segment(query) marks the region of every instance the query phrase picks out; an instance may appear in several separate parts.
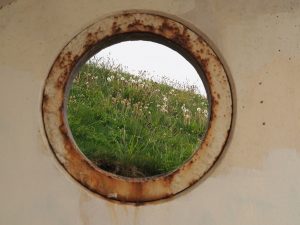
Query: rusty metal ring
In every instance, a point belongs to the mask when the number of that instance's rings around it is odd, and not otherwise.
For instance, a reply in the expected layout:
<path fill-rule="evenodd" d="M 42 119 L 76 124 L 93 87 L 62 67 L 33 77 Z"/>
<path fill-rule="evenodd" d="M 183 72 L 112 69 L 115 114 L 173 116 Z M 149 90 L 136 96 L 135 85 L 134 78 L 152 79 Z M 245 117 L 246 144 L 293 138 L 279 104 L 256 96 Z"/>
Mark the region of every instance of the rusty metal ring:
<path fill-rule="evenodd" d="M 213 165 L 223 149 L 229 134 L 232 118 L 232 99 L 230 85 L 224 67 L 212 49 L 201 36 L 184 25 L 172 19 L 161 16 L 145 13 L 128 13 L 105 18 L 88 27 L 72 39 L 64 48 L 56 59 L 47 77 L 44 89 L 42 108 L 45 131 L 51 148 L 59 161 L 69 174 L 88 189 L 105 197 L 128 202 L 146 202 L 170 197 L 188 188 L 202 177 Z M 183 166 L 168 174 L 156 177 L 142 178 L 127 178 L 118 176 L 99 169 L 94 165 L 80 152 L 73 139 L 68 126 L 65 113 L 66 109 L 65 98 L 73 72 L 88 55 L 96 51 L 102 43 L 106 43 L 118 35 L 129 35 L 129 39 L 134 38 L 131 34 L 146 34 L 161 38 L 184 49 L 201 68 L 209 90 L 211 108 L 209 126 L 205 138 L 196 153 Z"/>

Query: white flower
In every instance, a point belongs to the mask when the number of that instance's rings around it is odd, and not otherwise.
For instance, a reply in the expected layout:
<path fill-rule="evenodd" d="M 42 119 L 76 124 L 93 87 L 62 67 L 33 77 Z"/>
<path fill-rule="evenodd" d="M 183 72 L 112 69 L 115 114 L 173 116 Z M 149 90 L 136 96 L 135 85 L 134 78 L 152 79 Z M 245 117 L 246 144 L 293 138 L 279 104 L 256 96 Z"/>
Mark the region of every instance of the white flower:
<path fill-rule="evenodd" d="M 123 81 L 126 79 L 123 77 L 120 78 L 122 82 Z"/>
<path fill-rule="evenodd" d="M 191 115 L 187 114 L 184 115 L 184 116 L 186 119 L 190 119 L 191 117 Z"/>
<path fill-rule="evenodd" d="M 164 107 L 162 107 L 160 111 L 163 112 L 167 113 L 169 111 Z"/>
<path fill-rule="evenodd" d="M 197 112 L 200 112 L 201 110 L 201 108 L 197 108 Z"/>
<path fill-rule="evenodd" d="M 181 108 L 183 112 L 184 111 L 186 110 L 185 105 L 184 103 Z"/>
<path fill-rule="evenodd" d="M 163 105 L 162 106 L 160 110 L 162 112 L 168 113 L 166 112 L 168 112 L 167 107 L 167 105 L 165 104 Z"/>
<path fill-rule="evenodd" d="M 112 80 L 109 76 L 107 79 L 108 82 L 111 82 Z"/>
<path fill-rule="evenodd" d="M 163 102 L 164 100 L 165 102 L 169 100 L 168 99 L 165 95 L 163 98 Z"/>
<path fill-rule="evenodd" d="M 184 103 L 181 108 L 184 114 L 185 114 L 189 112 L 189 109 L 186 108 Z"/>

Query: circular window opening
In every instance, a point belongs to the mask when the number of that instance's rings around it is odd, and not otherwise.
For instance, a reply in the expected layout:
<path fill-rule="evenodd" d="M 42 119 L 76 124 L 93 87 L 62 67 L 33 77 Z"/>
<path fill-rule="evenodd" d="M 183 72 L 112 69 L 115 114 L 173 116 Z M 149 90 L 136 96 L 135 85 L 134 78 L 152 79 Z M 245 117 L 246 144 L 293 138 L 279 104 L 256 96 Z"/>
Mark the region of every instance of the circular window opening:
<path fill-rule="evenodd" d="M 209 120 L 208 116 L 209 106 L 204 85 L 197 71 L 181 54 L 162 44 L 150 41 L 135 40 L 116 43 L 99 51 L 86 62 L 78 68 L 69 89 L 67 116 L 70 129 L 77 145 L 83 154 L 98 167 L 108 172 L 127 177 L 141 178 L 165 174 L 175 170 L 186 162 L 195 152 L 199 147 L 204 137 Z M 144 38 L 148 36 L 143 34 Z"/>
<path fill-rule="evenodd" d="M 232 116 L 232 101 L 230 85 L 223 65 L 211 47 L 200 35 L 181 23 L 166 17 L 145 13 L 126 13 L 105 18 L 89 26 L 71 40 L 58 55 L 46 79 L 43 95 L 42 109 L 45 132 L 50 146 L 58 161 L 72 177 L 86 188 L 107 198 L 114 199 L 124 202 L 146 202 L 170 197 L 188 188 L 204 176 L 217 160 L 225 146 L 231 126 Z M 174 61 L 170 80 L 151 76 L 151 71 L 137 73 L 118 66 L 118 62 L 110 61 L 105 58 L 101 61 L 97 54 L 126 43 L 138 43 L 137 40 L 150 41 L 182 56 L 194 67 L 201 78 L 207 92 L 206 96 L 198 88 L 201 81 L 196 83 L 196 87 L 189 85 L 183 88 L 171 82 L 175 77 L 174 69 L 179 72 L 181 66 Z M 154 57 L 160 58 L 163 65 L 170 58 L 158 53 Z M 163 156 L 164 152 L 172 154 Z M 151 143 L 153 148 L 147 149 Z M 206 122 L 201 123 L 202 117 Z M 127 54 L 135 49 L 131 48 Z M 163 160 L 157 161 L 160 156 Z M 199 123 L 203 128 L 199 128 Z"/>

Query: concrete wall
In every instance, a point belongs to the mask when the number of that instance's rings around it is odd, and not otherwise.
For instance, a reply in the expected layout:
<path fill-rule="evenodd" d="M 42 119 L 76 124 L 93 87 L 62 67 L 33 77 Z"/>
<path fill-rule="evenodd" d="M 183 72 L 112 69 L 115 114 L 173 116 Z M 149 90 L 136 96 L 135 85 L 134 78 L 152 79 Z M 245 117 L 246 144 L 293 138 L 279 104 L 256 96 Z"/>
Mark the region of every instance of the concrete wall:
<path fill-rule="evenodd" d="M 213 225 L 254 224 L 291 225 L 298 224 L 300 220 L 300 179 L 298 175 L 300 168 L 300 141 L 299 137 L 300 123 L 300 75 L 300 2 L 296 0 L 255 0 L 251 1 L 241 0 L 186 0 L 151 0 L 147 1 L 131 0 L 90 1 L 80 0 L 41 1 L 37 0 L 16 0 L 0 3 L 0 133 L 0 225 L 17 225 L 21 224 L 42 225 L 139 225 L 157 224 L 166 225 L 198 224 Z M 221 58 L 227 70 L 233 88 L 234 112 L 234 122 L 230 137 L 222 156 L 212 170 L 199 182 L 191 188 L 170 199 L 138 206 L 109 201 L 89 191 L 75 181 L 59 164 L 49 146 L 44 131 L 41 110 L 42 94 L 45 80 L 55 59 L 63 47 L 78 33 L 92 23 L 108 15 L 125 10 L 134 9 L 157 12 L 188 24 L 204 36 Z"/>

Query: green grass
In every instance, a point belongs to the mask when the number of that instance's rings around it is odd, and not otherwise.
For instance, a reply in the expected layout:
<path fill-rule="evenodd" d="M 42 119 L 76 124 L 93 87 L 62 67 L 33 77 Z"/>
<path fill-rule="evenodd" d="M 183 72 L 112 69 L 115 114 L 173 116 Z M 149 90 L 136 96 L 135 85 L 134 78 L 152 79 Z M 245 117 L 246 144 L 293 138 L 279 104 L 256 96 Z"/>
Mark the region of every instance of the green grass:
<path fill-rule="evenodd" d="M 99 167 L 107 171 L 126 177 L 142 177 L 158 175 L 172 171 L 181 165 L 190 158 L 198 147 L 205 132 L 208 123 L 207 115 L 208 103 L 206 98 L 196 93 L 192 87 L 176 88 L 167 84 L 167 79 L 162 84 L 143 77 L 134 76 L 124 71 L 120 68 L 107 63 L 102 63 L 90 61 L 83 66 L 73 82 L 68 101 L 68 122 L 74 138 L 81 151 L 93 162 Z"/>

